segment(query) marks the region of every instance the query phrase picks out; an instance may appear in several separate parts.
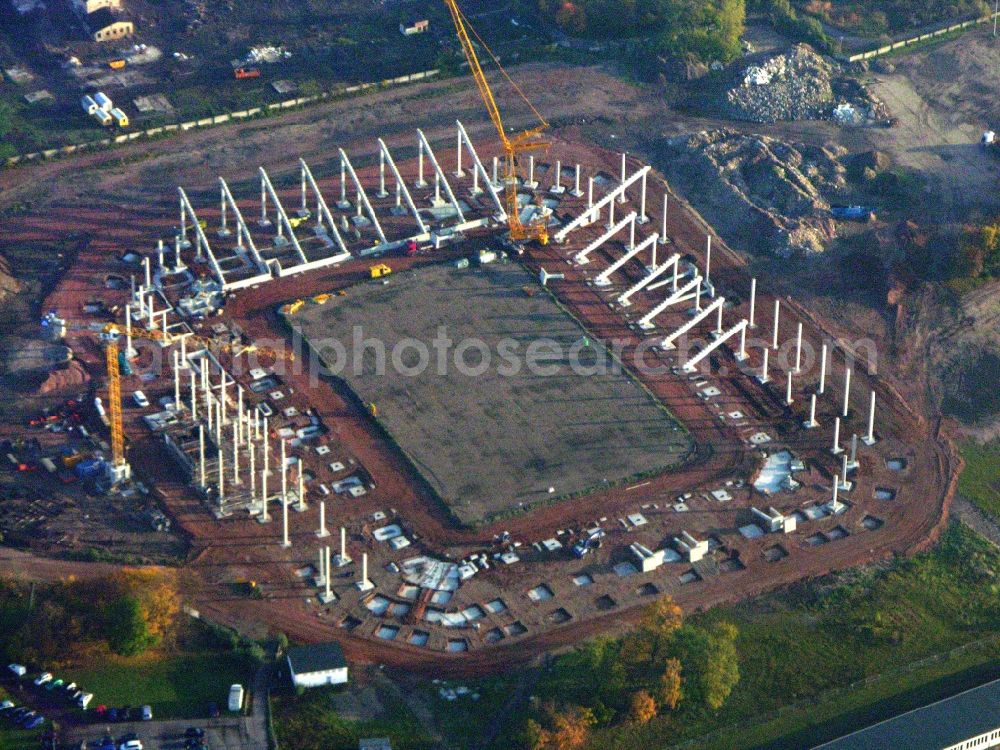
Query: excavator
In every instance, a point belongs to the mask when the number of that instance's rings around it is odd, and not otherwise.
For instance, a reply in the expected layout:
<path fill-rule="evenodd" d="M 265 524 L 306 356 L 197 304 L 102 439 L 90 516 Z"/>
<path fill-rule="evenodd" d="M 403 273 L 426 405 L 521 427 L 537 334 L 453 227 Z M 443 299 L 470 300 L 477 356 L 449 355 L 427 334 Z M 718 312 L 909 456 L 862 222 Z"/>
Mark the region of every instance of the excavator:
<path fill-rule="evenodd" d="M 139 327 L 133 327 L 129 330 L 116 323 L 108 323 L 96 330 L 104 345 L 108 387 L 108 413 L 111 438 L 112 460 L 110 466 L 110 478 L 113 485 L 130 478 L 130 469 L 125 457 L 121 386 L 122 363 L 127 364 L 127 359 L 120 350 L 119 339 L 123 336 L 173 344 L 185 339 L 190 343 L 225 352 L 234 357 L 253 352 L 276 359 L 294 360 L 294 353 L 251 345 L 243 345 L 231 343 L 221 343 L 212 339 L 191 334 L 173 335 L 157 329 L 149 330 Z M 42 327 L 76 331 L 95 331 L 93 326 L 68 325 L 52 313 L 48 313 L 42 321 Z"/>
<path fill-rule="evenodd" d="M 445 0 L 465 56 L 481 97 L 500 139 L 504 156 L 504 170 L 503 174 L 504 198 L 511 241 L 517 243 L 534 240 L 543 245 L 548 244 L 549 236 L 545 218 L 539 210 L 526 225 L 520 218 L 521 208 L 518 201 L 518 155 L 530 152 L 547 150 L 551 143 L 541 135 L 549 126 L 545 120 L 503 68 L 497 58 L 467 20 L 455 0 Z M 470 35 L 470 31 L 495 64 L 503 76 L 528 106 L 538 120 L 538 125 L 513 135 L 508 135 L 495 97 L 484 72 Z"/>

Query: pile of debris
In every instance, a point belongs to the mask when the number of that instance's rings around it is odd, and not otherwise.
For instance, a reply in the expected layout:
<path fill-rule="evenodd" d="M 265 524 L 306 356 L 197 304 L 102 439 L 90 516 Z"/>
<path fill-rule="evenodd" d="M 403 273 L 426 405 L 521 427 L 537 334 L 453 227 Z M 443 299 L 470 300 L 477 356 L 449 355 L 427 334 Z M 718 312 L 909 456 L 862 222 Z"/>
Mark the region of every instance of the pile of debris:
<path fill-rule="evenodd" d="M 20 290 L 20 286 L 17 280 L 12 273 L 8 263 L 4 257 L 0 254 L 0 302 L 3 302 L 7 297 L 15 294 Z"/>
<path fill-rule="evenodd" d="M 763 250 L 785 257 L 822 252 L 836 234 L 828 199 L 847 194 L 846 170 L 839 160 L 844 152 L 828 148 L 786 143 L 769 137 L 744 134 L 716 129 L 666 140 L 670 179 L 687 194 L 698 209 L 735 245 L 759 252 Z"/>
<path fill-rule="evenodd" d="M 726 91 L 726 103 L 729 114 L 735 119 L 764 123 L 770 123 L 785 120 L 818 119 L 828 115 L 834 97 L 832 85 L 833 70 L 831 65 L 807 45 L 800 43 L 787 52 L 766 58 L 759 63 L 742 69 L 738 84 Z"/>
<path fill-rule="evenodd" d="M 723 108 L 726 114 L 734 119 L 762 123 L 811 119 L 834 119 L 844 125 L 860 125 L 887 120 L 888 113 L 884 105 L 856 80 L 841 76 L 840 67 L 818 54 L 808 45 L 798 44 L 786 52 L 761 58 L 757 63 L 738 70 L 724 97 Z"/>

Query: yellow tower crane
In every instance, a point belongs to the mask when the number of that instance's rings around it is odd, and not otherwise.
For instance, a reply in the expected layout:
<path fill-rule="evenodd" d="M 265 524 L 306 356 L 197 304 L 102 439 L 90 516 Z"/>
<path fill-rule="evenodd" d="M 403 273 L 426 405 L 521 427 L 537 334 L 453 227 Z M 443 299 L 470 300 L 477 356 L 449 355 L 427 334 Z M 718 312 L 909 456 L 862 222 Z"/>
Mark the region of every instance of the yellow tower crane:
<path fill-rule="evenodd" d="M 191 334 L 172 335 L 155 329 L 132 328 L 130 332 L 117 323 L 108 323 L 98 330 L 105 346 L 105 358 L 108 382 L 108 404 L 111 439 L 112 465 L 112 481 L 116 483 L 129 477 L 129 471 L 124 452 L 124 436 L 119 355 L 120 349 L 118 343 L 120 337 L 126 335 L 136 338 L 172 344 L 184 339 L 207 348 L 215 348 L 230 354 L 234 357 L 251 352 L 256 352 L 275 359 L 294 361 L 294 353 L 259 346 L 221 343 L 212 339 Z M 94 330 L 90 327 L 74 327 L 70 330 Z"/>
<path fill-rule="evenodd" d="M 540 135 L 549 125 L 502 67 L 496 57 L 467 21 L 457 4 L 457 0 L 445 0 L 453 21 L 460 43 L 481 97 L 501 141 L 504 154 L 504 194 L 511 240 L 521 242 L 533 239 L 544 245 L 548 243 L 548 232 L 544 217 L 538 213 L 527 226 L 520 220 L 520 207 L 518 201 L 518 154 L 547 149 L 550 143 Z M 537 126 L 511 136 L 507 134 L 496 99 L 486 78 L 469 34 L 470 30 L 495 63 L 502 74 L 518 94 L 529 106 L 539 122 Z"/>

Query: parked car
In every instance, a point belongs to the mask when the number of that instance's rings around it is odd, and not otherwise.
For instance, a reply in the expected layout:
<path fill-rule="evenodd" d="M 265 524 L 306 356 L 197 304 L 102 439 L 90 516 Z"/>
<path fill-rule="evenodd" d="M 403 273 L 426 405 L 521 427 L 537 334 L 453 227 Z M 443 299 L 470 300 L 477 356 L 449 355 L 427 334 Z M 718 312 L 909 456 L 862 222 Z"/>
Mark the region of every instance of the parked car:
<path fill-rule="evenodd" d="M 144 408 L 148 407 L 150 403 L 147 397 L 142 390 L 138 390 L 133 393 L 133 397 L 134 401 L 139 408 Z"/>
<path fill-rule="evenodd" d="M 20 721 L 23 717 L 31 711 L 31 709 L 27 707 L 21 707 L 17 708 L 11 713 L 9 718 L 16 723 Z"/>
<path fill-rule="evenodd" d="M 118 721 L 123 722 L 131 720 L 132 716 L 132 712 L 131 707 L 126 706 L 118 709 Z"/>
<path fill-rule="evenodd" d="M 185 738 L 194 738 L 198 739 L 204 737 L 205 733 L 204 729 L 197 727 L 188 727 L 185 732 Z"/>
<path fill-rule="evenodd" d="M 77 706 L 82 709 L 86 710 L 93 698 L 93 694 L 89 693 L 84 693 L 77 698 Z"/>
<path fill-rule="evenodd" d="M 141 740 L 135 739 L 119 745 L 119 750 L 143 750 L 143 746 Z"/>
<path fill-rule="evenodd" d="M 233 684 L 230 688 L 228 700 L 228 709 L 232 712 L 242 711 L 244 699 L 244 689 L 242 685 L 238 684 Z"/>
<path fill-rule="evenodd" d="M 141 719 L 144 721 L 151 721 L 153 718 L 153 713 L 150 705 L 144 705 L 141 709 Z"/>
<path fill-rule="evenodd" d="M 46 683 L 44 687 L 47 691 L 51 691 L 62 686 L 63 686 L 64 682 L 61 678 L 57 678 Z"/>
<path fill-rule="evenodd" d="M 0 714 L 14 710 L 16 704 L 9 700 L 4 700 L 0 705 Z"/>
<path fill-rule="evenodd" d="M 214 702 L 210 702 L 208 705 L 208 714 L 209 718 L 218 718 L 220 715 L 220 711 L 218 705 Z"/>
<path fill-rule="evenodd" d="M 15 675 L 20 678 L 26 676 L 27 670 L 25 666 L 16 663 L 12 663 L 7 668 Z"/>
<path fill-rule="evenodd" d="M 42 725 L 45 721 L 44 717 L 40 715 L 36 715 L 27 722 L 23 724 L 24 729 L 28 730 L 32 730 L 37 728 Z"/>
<path fill-rule="evenodd" d="M 53 674 L 46 672 L 42 672 L 33 682 L 35 686 L 41 686 L 53 679 Z"/>
<path fill-rule="evenodd" d="M 19 726 L 24 727 L 28 723 L 35 717 L 37 716 L 37 712 L 33 710 L 29 710 L 29 711 L 21 716 L 16 722 Z"/>
<path fill-rule="evenodd" d="M 113 708 L 107 709 L 106 717 L 109 722 L 118 722 L 118 709 L 111 707 Z"/>

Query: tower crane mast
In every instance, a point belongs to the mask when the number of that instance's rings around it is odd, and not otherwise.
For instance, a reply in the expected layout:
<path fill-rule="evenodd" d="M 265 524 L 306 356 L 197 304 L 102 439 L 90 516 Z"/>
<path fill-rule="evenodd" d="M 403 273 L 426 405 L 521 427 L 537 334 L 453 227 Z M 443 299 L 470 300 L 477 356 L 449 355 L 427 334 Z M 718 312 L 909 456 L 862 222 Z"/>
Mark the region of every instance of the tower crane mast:
<path fill-rule="evenodd" d="M 544 217 L 540 212 L 527 224 L 521 221 L 518 199 L 518 183 L 517 154 L 546 149 L 551 145 L 541 135 L 548 125 L 517 85 L 512 81 L 495 56 L 489 53 L 502 74 L 531 109 L 539 121 L 539 125 L 508 137 L 495 96 L 486 77 L 469 33 L 470 27 L 455 0 L 444 0 L 449 10 L 459 41 L 482 100 L 501 141 L 504 158 L 504 171 L 503 175 L 505 204 L 511 241 L 520 242 L 534 239 L 544 245 L 548 243 L 548 232 Z M 477 40 L 489 52 L 489 48 L 477 34 Z"/>

